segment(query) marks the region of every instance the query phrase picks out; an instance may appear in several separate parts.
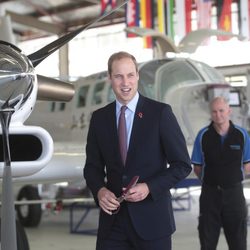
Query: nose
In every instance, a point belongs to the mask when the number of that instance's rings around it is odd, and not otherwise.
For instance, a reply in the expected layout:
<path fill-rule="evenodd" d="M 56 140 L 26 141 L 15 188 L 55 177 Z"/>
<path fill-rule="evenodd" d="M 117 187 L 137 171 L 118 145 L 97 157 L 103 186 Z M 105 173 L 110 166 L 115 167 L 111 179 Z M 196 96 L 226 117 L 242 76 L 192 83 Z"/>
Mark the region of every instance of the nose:
<path fill-rule="evenodd" d="M 128 77 L 126 76 L 124 76 L 122 80 L 122 84 L 126 86 L 128 82 Z"/>

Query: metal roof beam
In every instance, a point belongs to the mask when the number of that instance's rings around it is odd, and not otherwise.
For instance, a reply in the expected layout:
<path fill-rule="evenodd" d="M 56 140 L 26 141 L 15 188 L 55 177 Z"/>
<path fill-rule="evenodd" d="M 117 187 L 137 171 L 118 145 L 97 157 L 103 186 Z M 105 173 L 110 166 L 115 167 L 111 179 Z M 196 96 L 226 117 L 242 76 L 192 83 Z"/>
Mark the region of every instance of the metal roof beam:
<path fill-rule="evenodd" d="M 46 22 L 43 22 L 33 17 L 32 17 L 25 15 L 21 15 L 14 12 L 10 11 L 7 10 L 5 14 L 10 15 L 12 21 L 26 26 L 35 28 L 49 33 L 56 34 L 60 34 L 64 32 L 65 30 L 65 28 L 57 24 L 57 25 Z"/>

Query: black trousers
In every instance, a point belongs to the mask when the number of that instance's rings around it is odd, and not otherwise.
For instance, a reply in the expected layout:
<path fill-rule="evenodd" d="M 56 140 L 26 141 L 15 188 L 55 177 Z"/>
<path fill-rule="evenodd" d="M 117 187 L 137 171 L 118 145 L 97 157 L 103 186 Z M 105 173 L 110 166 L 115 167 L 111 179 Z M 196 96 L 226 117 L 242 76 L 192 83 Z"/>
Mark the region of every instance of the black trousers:
<path fill-rule="evenodd" d="M 125 202 L 121 207 L 120 211 L 116 216 L 115 222 L 114 222 L 111 233 L 107 239 L 103 240 L 97 238 L 96 250 L 172 250 L 171 243 L 171 236 L 161 238 L 153 240 L 145 240 L 138 236 L 132 224 Z M 154 228 L 151 229 L 154 230 Z"/>
<path fill-rule="evenodd" d="M 210 186 L 203 184 L 200 199 L 200 206 L 199 223 L 198 227 L 201 250 L 215 250 L 218 243 L 221 228 L 223 228 L 227 243 L 230 250 L 247 250 L 247 208 L 244 196 L 242 184 L 239 183 L 231 187 L 223 188 L 219 186 Z"/>

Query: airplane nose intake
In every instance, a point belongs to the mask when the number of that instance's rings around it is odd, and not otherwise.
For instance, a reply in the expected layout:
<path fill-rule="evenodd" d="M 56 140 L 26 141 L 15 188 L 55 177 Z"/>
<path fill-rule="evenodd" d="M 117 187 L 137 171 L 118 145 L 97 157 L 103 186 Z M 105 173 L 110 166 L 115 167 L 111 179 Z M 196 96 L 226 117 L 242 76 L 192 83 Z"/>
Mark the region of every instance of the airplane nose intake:
<path fill-rule="evenodd" d="M 53 154 L 53 142 L 52 138 L 48 132 L 44 129 L 40 127 L 34 126 L 13 126 L 15 127 L 10 127 L 9 136 L 10 150 L 11 160 L 12 174 L 13 178 L 31 175 L 38 172 L 46 166 L 51 159 Z M 0 179 L 3 177 L 4 159 L 2 154 L 3 150 L 2 136 L 0 133 Z"/>

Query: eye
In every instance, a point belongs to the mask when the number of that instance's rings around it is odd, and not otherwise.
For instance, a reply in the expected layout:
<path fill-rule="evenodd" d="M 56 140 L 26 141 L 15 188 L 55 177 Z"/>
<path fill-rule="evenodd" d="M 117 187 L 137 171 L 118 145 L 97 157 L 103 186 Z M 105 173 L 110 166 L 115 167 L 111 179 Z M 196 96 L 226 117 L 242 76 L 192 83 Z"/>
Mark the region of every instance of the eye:
<path fill-rule="evenodd" d="M 119 79 L 123 77 L 119 74 L 115 75 L 114 76 L 115 79 Z"/>
<path fill-rule="evenodd" d="M 130 73 L 129 75 L 128 73 L 128 78 L 134 78 L 135 76 L 135 74 L 134 73 Z"/>

